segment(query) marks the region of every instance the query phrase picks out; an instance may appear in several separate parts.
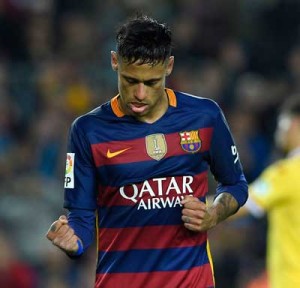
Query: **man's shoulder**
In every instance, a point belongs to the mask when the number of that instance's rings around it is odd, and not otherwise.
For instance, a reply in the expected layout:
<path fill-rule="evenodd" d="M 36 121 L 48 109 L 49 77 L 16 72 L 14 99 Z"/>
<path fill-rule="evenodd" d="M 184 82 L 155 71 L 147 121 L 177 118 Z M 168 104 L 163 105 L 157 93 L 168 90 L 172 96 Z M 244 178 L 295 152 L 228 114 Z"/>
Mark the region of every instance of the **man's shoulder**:
<path fill-rule="evenodd" d="M 74 123 L 76 123 L 78 125 L 82 125 L 87 122 L 103 119 L 109 117 L 110 111 L 110 102 L 105 102 L 107 103 L 104 103 L 90 111 L 75 118 Z"/>
<path fill-rule="evenodd" d="M 179 106 L 183 106 L 188 107 L 188 108 L 197 110 L 199 112 L 203 112 L 208 113 L 215 114 L 220 112 L 220 108 L 218 104 L 214 100 L 200 96 L 184 92 L 178 91 L 174 91 L 175 94 L 177 98 L 178 104 Z"/>
<path fill-rule="evenodd" d="M 76 126 L 78 128 L 86 129 L 90 127 L 95 125 L 99 125 L 99 121 L 105 121 L 105 119 L 110 117 L 111 113 L 110 105 L 110 101 L 105 103 L 84 114 L 79 116 L 73 121 L 72 126 Z"/>

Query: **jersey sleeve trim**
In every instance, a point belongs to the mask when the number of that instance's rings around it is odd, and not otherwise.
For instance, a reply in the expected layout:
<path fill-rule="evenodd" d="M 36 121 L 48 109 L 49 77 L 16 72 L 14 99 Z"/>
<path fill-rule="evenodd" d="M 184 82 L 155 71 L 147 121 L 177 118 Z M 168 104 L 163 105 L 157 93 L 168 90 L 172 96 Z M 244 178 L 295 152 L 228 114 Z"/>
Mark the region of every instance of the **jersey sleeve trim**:
<path fill-rule="evenodd" d="M 228 193 L 232 195 L 237 201 L 240 207 L 244 205 L 246 202 L 248 198 L 248 184 L 243 174 L 242 174 L 239 181 L 231 185 L 219 183 L 217 187 L 217 191 L 216 196 L 222 193 Z"/>

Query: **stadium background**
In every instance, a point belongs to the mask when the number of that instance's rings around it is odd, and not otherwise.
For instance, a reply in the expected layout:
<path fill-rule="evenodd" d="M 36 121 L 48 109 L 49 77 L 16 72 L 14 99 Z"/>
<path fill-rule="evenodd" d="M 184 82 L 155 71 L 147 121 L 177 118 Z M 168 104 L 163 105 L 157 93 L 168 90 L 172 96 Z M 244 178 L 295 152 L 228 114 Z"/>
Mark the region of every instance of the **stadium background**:
<path fill-rule="evenodd" d="M 83 258 L 76 262 L 69 259 L 44 239 L 47 228 L 63 211 L 62 207 L 67 129 L 74 118 L 109 99 L 117 93 L 116 76 L 110 68 L 110 52 L 114 47 L 114 34 L 116 26 L 137 10 L 141 10 L 163 22 L 167 22 L 173 31 L 175 42 L 175 70 L 168 80 L 168 87 L 214 99 L 221 105 L 231 126 L 248 181 L 255 179 L 265 166 L 281 156 L 274 146 L 273 135 L 278 108 L 284 99 L 300 90 L 300 1 L 294 0 L 123 0 L 91 1 L 71 0 L 0 0 L 0 286 L 8 288 L 67 288 L 92 287 L 93 279 L 94 258 L 93 247 Z M 217 283 L 220 288 L 239 288 L 250 287 L 249 282 L 260 276 L 264 269 L 266 221 L 249 218 L 239 221 L 227 222 L 217 227 L 210 233 Z M 10 275 L 14 275 L 16 284 L 8 284 Z"/>

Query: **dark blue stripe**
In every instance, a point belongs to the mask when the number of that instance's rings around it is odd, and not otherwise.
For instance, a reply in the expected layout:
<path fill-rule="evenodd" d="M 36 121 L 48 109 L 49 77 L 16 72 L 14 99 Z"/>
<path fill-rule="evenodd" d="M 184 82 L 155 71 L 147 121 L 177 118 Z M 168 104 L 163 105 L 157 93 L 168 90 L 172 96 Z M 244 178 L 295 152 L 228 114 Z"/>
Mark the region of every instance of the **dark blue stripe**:
<path fill-rule="evenodd" d="M 200 246 L 192 247 L 175 248 L 160 250 L 162 249 L 137 250 L 125 251 L 103 252 L 99 252 L 98 261 L 97 273 L 132 273 L 141 272 L 164 271 L 175 271 L 186 270 L 203 265 L 209 262 L 206 250 L 206 242 Z"/>
<path fill-rule="evenodd" d="M 137 207 L 133 206 L 113 206 L 115 207 L 104 208 L 100 208 L 99 226 L 103 228 L 116 228 L 133 227 L 137 227 L 153 225 L 177 225 L 182 224 L 181 213 L 182 207 L 177 206 L 172 208 L 168 207 L 161 209 L 153 209 L 145 210 L 143 209 L 137 210 Z"/>
<path fill-rule="evenodd" d="M 98 173 L 100 181 L 103 186 L 111 186 L 113 187 L 126 185 L 129 183 L 137 183 L 143 181 L 147 178 L 148 179 L 162 177 L 166 177 L 166 166 L 168 170 L 168 176 L 187 175 L 196 175 L 208 170 L 208 165 L 206 161 L 203 161 L 203 157 L 207 157 L 207 153 L 203 153 L 189 154 L 187 153 L 183 155 L 171 157 L 158 161 L 154 160 L 113 165 L 102 166 L 98 168 Z M 121 172 L 124 177 L 122 180 L 120 177 L 120 171 L 126 171 L 126 173 Z"/>
<path fill-rule="evenodd" d="M 182 217 L 182 206 L 176 205 L 176 207 L 166 207 L 161 209 L 150 207 L 146 210 L 142 208 L 138 210 L 137 209 L 138 206 L 122 206 L 102 207 L 98 209 L 99 217 L 99 227 L 106 228 L 116 228 L 133 227 L 137 227 L 157 225 L 182 225 L 181 215 Z M 205 197 L 201 197 L 200 200 L 205 202 Z M 174 203 L 175 203 L 175 198 L 173 199 Z"/>

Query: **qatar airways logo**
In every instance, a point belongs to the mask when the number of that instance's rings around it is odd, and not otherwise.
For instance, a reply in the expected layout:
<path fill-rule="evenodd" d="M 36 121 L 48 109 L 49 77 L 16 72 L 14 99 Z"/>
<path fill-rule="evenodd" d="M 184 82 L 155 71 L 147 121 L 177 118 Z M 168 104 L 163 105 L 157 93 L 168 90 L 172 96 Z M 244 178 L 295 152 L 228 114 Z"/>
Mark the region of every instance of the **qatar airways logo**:
<path fill-rule="evenodd" d="M 180 176 L 174 177 L 154 178 L 150 180 L 147 180 L 139 184 L 133 184 L 124 186 L 119 189 L 120 195 L 124 198 L 131 201 L 137 205 L 137 210 L 144 209 L 144 210 L 153 209 L 162 209 L 168 207 L 172 207 L 181 206 L 181 201 L 185 195 L 192 195 L 193 191 L 192 186 L 194 178 L 191 176 Z"/>

